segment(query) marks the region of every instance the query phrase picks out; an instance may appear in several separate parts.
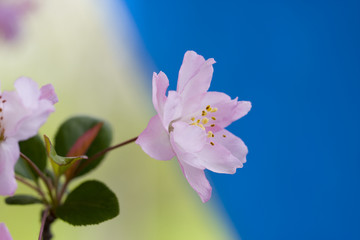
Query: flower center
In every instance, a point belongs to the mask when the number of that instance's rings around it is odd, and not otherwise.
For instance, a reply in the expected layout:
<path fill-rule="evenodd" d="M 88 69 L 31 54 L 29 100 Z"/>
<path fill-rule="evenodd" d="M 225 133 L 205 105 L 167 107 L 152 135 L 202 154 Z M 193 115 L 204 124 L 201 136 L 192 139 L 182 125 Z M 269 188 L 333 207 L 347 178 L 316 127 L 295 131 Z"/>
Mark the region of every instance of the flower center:
<path fill-rule="evenodd" d="M 215 121 L 216 123 L 216 117 L 213 115 L 219 110 L 215 107 L 211 107 L 209 104 L 205 109 L 201 111 L 201 116 L 199 117 L 193 117 L 192 116 L 190 125 L 198 126 L 199 127 L 206 132 L 206 128 L 212 128 L 216 126 Z M 210 138 L 210 139 L 215 137 L 215 135 L 210 129 L 207 133 L 207 137 Z M 216 144 L 212 141 L 210 141 L 210 144 L 213 146 Z M 224 134 L 223 137 L 226 137 Z"/>
<path fill-rule="evenodd" d="M 0 142 L 6 139 L 5 135 L 4 118 L 3 114 L 4 108 L 4 106 L 6 102 L 7 101 L 2 98 L 2 95 L 0 95 Z"/>

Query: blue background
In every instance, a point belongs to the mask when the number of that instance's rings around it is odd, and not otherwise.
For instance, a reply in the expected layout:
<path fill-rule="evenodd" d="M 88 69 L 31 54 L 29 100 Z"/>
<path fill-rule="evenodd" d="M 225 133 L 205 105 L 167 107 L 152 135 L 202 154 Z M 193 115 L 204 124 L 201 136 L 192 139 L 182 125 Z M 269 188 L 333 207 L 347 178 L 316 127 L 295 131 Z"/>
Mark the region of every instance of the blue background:
<path fill-rule="evenodd" d="M 125 0 L 134 19 L 146 48 L 158 69 L 150 69 L 148 75 L 152 77 L 152 71 L 164 71 L 169 77 L 171 86 L 175 87 L 182 58 L 186 50 L 194 50 L 206 58 L 214 57 L 217 61 L 211 90 L 222 91 L 233 97 L 239 96 L 240 100 L 251 100 L 253 108 L 249 114 L 231 125 L 229 129 L 242 138 L 249 148 L 248 163 L 234 175 L 208 174 L 216 191 L 214 198 L 220 198 L 243 240 L 284 239 L 360 239 L 360 162 L 360 116 L 359 112 L 360 94 L 360 1 L 241 1 L 189 0 L 176 1 L 146 0 Z"/>

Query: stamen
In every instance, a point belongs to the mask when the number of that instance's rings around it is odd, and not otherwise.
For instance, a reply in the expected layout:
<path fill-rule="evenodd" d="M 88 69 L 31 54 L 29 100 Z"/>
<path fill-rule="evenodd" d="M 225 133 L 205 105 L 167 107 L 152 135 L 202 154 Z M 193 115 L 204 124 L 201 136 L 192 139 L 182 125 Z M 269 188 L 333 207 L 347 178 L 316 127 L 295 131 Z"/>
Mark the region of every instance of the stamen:
<path fill-rule="evenodd" d="M 205 118 L 202 119 L 202 122 L 203 124 L 207 124 L 209 121 L 209 119 L 205 117 Z"/>
<path fill-rule="evenodd" d="M 217 112 L 218 109 L 216 108 L 212 108 L 210 112 Z"/>
<path fill-rule="evenodd" d="M 223 135 L 224 138 L 226 138 L 226 135 Z"/>
<path fill-rule="evenodd" d="M 201 124 L 196 125 L 198 126 L 204 130 L 205 130 L 205 127 Z"/>
<path fill-rule="evenodd" d="M 216 120 L 216 118 L 215 117 L 211 117 L 212 120 Z"/>
<path fill-rule="evenodd" d="M 214 135 L 212 131 L 209 131 L 207 136 L 208 138 L 213 137 L 214 137 Z"/>
<path fill-rule="evenodd" d="M 209 143 L 213 146 L 216 145 L 212 142 Z"/>
<path fill-rule="evenodd" d="M 207 114 L 207 112 L 203 110 L 202 112 L 202 116 L 206 116 Z"/>
<path fill-rule="evenodd" d="M 200 119 L 198 119 L 197 121 L 198 125 L 200 123 Z"/>
<path fill-rule="evenodd" d="M 195 117 L 193 117 L 192 116 L 191 121 L 195 121 Z"/>
<path fill-rule="evenodd" d="M 208 111 L 212 108 L 211 107 L 209 104 L 206 108 L 207 112 Z"/>
<path fill-rule="evenodd" d="M 215 127 L 215 124 L 212 124 L 209 126 L 214 127 Z"/>

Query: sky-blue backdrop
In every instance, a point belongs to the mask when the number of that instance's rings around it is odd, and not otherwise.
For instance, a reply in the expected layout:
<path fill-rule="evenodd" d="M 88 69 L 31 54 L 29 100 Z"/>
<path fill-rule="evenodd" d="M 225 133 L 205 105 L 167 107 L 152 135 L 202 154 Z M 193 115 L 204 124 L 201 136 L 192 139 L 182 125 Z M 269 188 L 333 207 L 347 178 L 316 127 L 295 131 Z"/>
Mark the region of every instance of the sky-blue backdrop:
<path fill-rule="evenodd" d="M 235 1 L 201 0 L 164 1 L 158 0 L 125 0 L 134 19 L 146 48 L 158 68 L 151 71 L 163 70 L 168 76 L 172 86 L 176 86 L 178 72 L 185 50 L 193 49 L 207 58 L 214 57 L 217 62 L 211 90 L 227 92 L 230 96 L 252 101 L 254 107 L 247 116 L 231 125 L 229 129 L 242 138 L 249 147 L 248 163 L 234 175 L 209 174 L 217 191 L 214 197 L 222 200 L 235 226 L 244 240 L 283 239 L 360 239 L 360 108 L 360 1 L 337 0 L 315 1 L 293 1 L 239 0 Z"/>

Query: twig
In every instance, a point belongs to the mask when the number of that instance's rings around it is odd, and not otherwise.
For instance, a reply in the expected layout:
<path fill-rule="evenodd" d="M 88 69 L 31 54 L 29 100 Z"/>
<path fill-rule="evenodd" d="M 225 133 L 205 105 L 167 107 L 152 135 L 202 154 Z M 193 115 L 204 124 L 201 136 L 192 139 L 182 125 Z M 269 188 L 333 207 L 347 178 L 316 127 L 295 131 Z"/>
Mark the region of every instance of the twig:
<path fill-rule="evenodd" d="M 42 197 L 45 202 L 46 203 L 47 203 L 45 195 L 42 190 L 38 187 L 32 184 L 25 179 L 19 176 L 15 176 L 15 179 L 29 187 L 34 190 Z"/>
<path fill-rule="evenodd" d="M 41 224 L 41 226 L 39 236 L 39 240 L 42 240 L 44 228 L 45 227 L 45 223 L 49 213 L 49 209 L 47 207 L 47 209 L 43 211 L 42 219 Z"/>
<path fill-rule="evenodd" d="M 86 167 L 98 158 L 102 156 L 108 152 L 115 149 L 123 146 L 133 142 L 137 140 L 138 137 L 135 137 L 131 139 L 116 145 L 103 150 L 97 153 L 92 156 L 85 162 L 77 168 L 74 174 L 74 176 L 79 173 Z"/>

